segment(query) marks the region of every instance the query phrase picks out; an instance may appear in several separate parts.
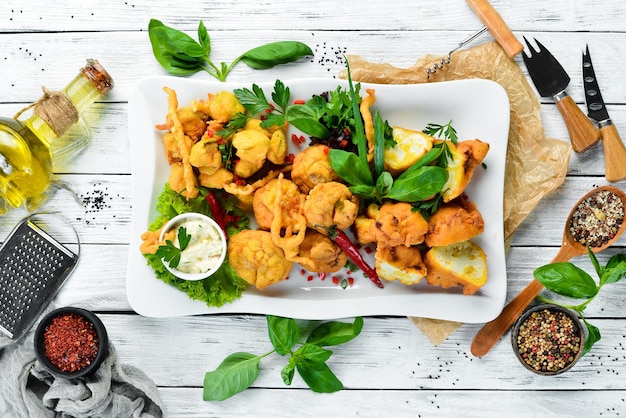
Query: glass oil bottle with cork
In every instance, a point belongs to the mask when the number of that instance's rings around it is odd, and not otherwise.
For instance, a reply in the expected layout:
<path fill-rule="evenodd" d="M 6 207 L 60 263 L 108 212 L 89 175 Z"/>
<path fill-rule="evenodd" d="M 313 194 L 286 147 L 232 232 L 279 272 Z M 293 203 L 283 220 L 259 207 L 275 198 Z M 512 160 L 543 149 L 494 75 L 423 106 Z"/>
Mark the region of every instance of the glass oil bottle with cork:
<path fill-rule="evenodd" d="M 88 145 L 90 138 L 90 132 L 86 124 L 82 121 L 81 116 L 87 107 L 110 91 L 113 86 L 113 80 L 97 60 L 89 59 L 76 77 L 61 91 L 50 91 L 43 87 L 44 95 L 36 102 L 19 112 L 13 119 L 0 117 L 0 215 L 13 208 L 23 207 L 29 211 L 34 211 L 45 203 L 53 192 L 52 179 L 54 168 L 78 155 Z M 72 126 L 82 126 L 81 135 L 66 135 Z"/>

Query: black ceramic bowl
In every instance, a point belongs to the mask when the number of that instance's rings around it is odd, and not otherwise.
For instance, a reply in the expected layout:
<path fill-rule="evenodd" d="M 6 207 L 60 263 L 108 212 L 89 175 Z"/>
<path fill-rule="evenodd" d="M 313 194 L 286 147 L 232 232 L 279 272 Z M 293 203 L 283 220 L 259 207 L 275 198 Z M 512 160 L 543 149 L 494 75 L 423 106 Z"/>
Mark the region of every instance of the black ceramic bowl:
<path fill-rule="evenodd" d="M 41 321 L 36 330 L 34 340 L 34 347 L 37 358 L 46 369 L 55 376 L 70 379 L 81 377 L 94 372 L 108 355 L 108 335 L 106 329 L 100 319 L 93 313 L 87 310 L 75 307 L 62 307 L 47 314 Z M 50 335 L 46 339 L 46 332 L 54 333 L 57 340 L 57 348 L 52 349 L 56 355 L 51 355 L 52 361 L 46 354 L 46 344 L 51 340 Z M 85 351 L 77 358 L 73 349 L 67 347 L 69 340 L 80 341 L 81 350 Z M 87 339 L 86 334 L 97 339 Z M 50 326 L 56 318 L 55 326 Z"/>
<path fill-rule="evenodd" d="M 547 376 L 560 374 L 572 368 L 582 355 L 585 338 L 585 334 L 580 320 L 574 312 L 559 306 L 550 304 L 543 304 L 528 309 L 517 320 L 511 333 L 511 340 L 514 351 L 518 359 L 527 369 L 537 374 Z"/>

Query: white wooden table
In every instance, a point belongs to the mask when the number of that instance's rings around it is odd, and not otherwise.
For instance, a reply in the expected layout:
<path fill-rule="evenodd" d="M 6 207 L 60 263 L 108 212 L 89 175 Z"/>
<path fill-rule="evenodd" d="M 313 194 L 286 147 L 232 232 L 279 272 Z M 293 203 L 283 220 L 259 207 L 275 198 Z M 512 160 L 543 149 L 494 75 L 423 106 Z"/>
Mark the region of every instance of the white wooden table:
<path fill-rule="evenodd" d="M 288 388 L 279 377 L 285 359 L 273 355 L 262 362 L 261 375 L 252 388 L 222 403 L 202 401 L 203 373 L 213 369 L 229 354 L 238 350 L 261 354 L 270 350 L 264 316 L 232 315 L 153 319 L 136 315 L 127 302 L 125 285 L 132 202 L 126 106 L 131 85 L 144 76 L 165 74 L 153 57 L 147 34 L 148 20 L 153 17 L 195 36 L 198 20 L 203 19 L 212 37 L 214 58 L 228 62 L 243 51 L 266 42 L 291 38 L 310 44 L 316 55 L 311 61 L 258 72 L 239 64 L 228 81 L 270 81 L 298 77 L 335 77 L 343 67 L 335 53 L 359 54 L 371 61 L 408 66 L 424 53 L 445 53 L 482 24 L 464 1 L 306 1 L 192 0 L 182 1 L 42 0 L 36 1 L 6 0 L 0 3 L 0 113 L 8 117 L 41 95 L 41 85 L 58 90 L 70 80 L 87 58 L 98 58 L 117 83 L 105 101 L 92 107 L 94 137 L 88 150 L 72 164 L 71 171 L 55 173 L 73 187 L 82 202 L 77 203 L 61 190 L 46 207 L 63 211 L 78 229 L 82 242 L 82 261 L 54 303 L 84 307 L 99 313 L 123 362 L 142 368 L 158 385 L 169 417 L 280 416 L 562 416 L 616 416 L 626 414 L 626 283 L 616 284 L 599 296 L 587 309 L 588 318 L 602 330 L 602 340 L 569 373 L 556 377 L 538 377 L 526 371 L 514 357 L 507 335 L 485 358 L 473 358 L 468 347 L 480 324 L 464 325 L 437 348 L 404 317 L 366 317 L 362 333 L 354 342 L 337 348 L 329 364 L 347 389 L 327 396 L 311 392 L 297 376 Z M 605 101 L 616 126 L 626 138 L 626 4 L 622 1 L 496 1 L 491 2 L 518 37 L 537 37 L 557 56 L 572 78 L 569 91 L 579 106 L 584 106 L 580 57 L 585 44 L 589 44 Z M 572 156 L 567 181 L 542 202 L 518 230 L 507 258 L 509 300 L 530 280 L 533 269 L 550 261 L 557 252 L 566 216 L 574 202 L 593 186 L 606 184 L 601 145 L 583 154 Z M 543 100 L 542 115 L 547 136 L 567 140 L 567 131 L 553 102 Z M 4 237 L 25 212 L 16 210 L 1 218 L 0 236 Z M 599 257 L 602 262 L 624 249 L 625 237 Z M 578 258 L 579 265 L 591 269 L 586 257 Z M 492 40 L 490 33 L 475 42 Z M 526 70 L 520 55 L 515 60 Z M 204 73 L 193 77 L 209 79 Z"/>

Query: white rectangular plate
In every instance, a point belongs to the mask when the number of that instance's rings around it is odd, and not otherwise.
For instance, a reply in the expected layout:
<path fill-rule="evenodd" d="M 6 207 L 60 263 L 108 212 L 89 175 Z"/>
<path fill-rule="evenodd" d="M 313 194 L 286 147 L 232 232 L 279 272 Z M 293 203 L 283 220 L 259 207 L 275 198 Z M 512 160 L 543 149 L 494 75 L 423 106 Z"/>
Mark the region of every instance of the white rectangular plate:
<path fill-rule="evenodd" d="M 487 253 L 488 281 L 475 295 L 464 296 L 460 288 L 444 289 L 426 284 L 424 279 L 420 285 L 408 286 L 395 282 L 385 282 L 385 289 L 380 289 L 359 273 L 353 273 L 355 284 L 344 289 L 328 279 L 308 281 L 296 264 L 289 279 L 260 291 L 250 286 L 239 300 L 218 308 L 210 308 L 204 302 L 190 300 L 186 294 L 156 278 L 139 249 L 141 235 L 156 216 L 155 203 L 167 180 L 170 171 L 162 149 L 161 134 L 155 128 L 155 124 L 164 123 L 167 110 L 167 99 L 163 86 L 173 88 L 177 93 L 180 106 L 186 106 L 194 99 L 206 98 L 207 94 L 244 87 L 251 88 L 252 84 L 211 82 L 171 77 L 151 77 L 139 81 L 130 95 L 128 112 L 131 151 L 133 194 L 132 230 L 127 273 L 127 297 L 132 308 L 142 316 L 157 317 L 226 313 L 245 313 L 268 314 L 303 319 L 330 319 L 372 315 L 415 316 L 474 323 L 488 322 L 501 312 L 505 300 L 507 281 L 503 233 L 503 197 L 505 165 L 509 123 L 509 101 L 505 90 L 495 82 L 477 79 L 413 85 L 372 85 L 363 83 L 362 88 L 375 88 L 376 94 L 375 107 L 390 124 L 421 131 L 428 123 L 446 124 L 451 120 L 460 140 L 478 138 L 490 144 L 490 150 L 484 162 L 487 169 L 477 168 L 466 193 L 477 205 L 485 221 L 485 232 L 473 240 Z M 335 89 L 340 84 L 347 87 L 347 82 L 334 79 L 298 79 L 283 81 L 291 89 L 291 100 L 309 99 L 312 95 Z M 274 83 L 257 83 L 270 98 Z M 299 152 L 294 144 L 290 143 L 290 152 Z M 370 265 L 374 264 L 373 255 L 367 255 Z M 292 132 L 301 133 L 290 127 L 289 138 Z"/>

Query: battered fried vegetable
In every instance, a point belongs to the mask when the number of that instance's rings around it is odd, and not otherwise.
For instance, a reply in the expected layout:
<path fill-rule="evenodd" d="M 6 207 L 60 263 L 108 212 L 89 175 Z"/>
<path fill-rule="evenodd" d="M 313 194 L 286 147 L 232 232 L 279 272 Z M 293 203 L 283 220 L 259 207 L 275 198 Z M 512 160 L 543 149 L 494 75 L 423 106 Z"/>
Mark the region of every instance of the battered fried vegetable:
<path fill-rule="evenodd" d="M 333 181 L 338 178 L 336 174 L 331 167 L 329 157 L 329 148 L 324 145 L 313 145 L 298 153 L 294 159 L 291 177 L 303 193 L 307 193 L 318 184 Z"/>
<path fill-rule="evenodd" d="M 463 199 L 456 199 L 453 202 L 440 206 L 437 212 L 428 219 L 428 232 L 425 239 L 426 245 L 430 247 L 439 246 L 446 246 L 455 243 L 468 240 L 480 234 L 484 231 L 484 221 L 479 211 L 474 203 Z"/>
<path fill-rule="evenodd" d="M 376 263 L 376 269 L 380 278 L 389 281 L 399 280 L 402 283 L 408 285 L 418 284 L 426 276 L 427 270 L 422 258 L 419 248 L 401 245 L 393 247 L 378 247 L 375 255 Z"/>
<path fill-rule="evenodd" d="M 323 234 L 328 235 L 330 230 L 343 230 L 349 228 L 354 222 L 358 214 L 359 204 L 358 198 L 351 193 L 347 186 L 341 183 L 335 182 L 329 182 L 316 185 L 307 196 L 304 205 L 304 214 L 309 227 L 315 229 Z"/>
<path fill-rule="evenodd" d="M 448 179 L 441 192 L 444 202 L 448 202 L 460 196 L 463 192 L 471 180 L 475 167 L 482 163 L 488 152 L 489 148 L 489 144 L 476 139 L 459 142 L 456 146 L 451 143 L 447 144 L 454 159 L 448 160 L 449 164 L 447 170 L 449 175 Z"/>
<path fill-rule="evenodd" d="M 299 190 L 295 183 L 287 179 L 273 179 L 254 193 L 253 204 L 254 216 L 261 229 L 270 230 L 272 222 L 274 218 L 274 208 L 276 199 L 278 192 L 278 187 L 282 188 L 281 193 L 282 197 L 279 202 L 280 206 L 281 228 L 285 228 L 290 225 L 293 225 L 294 219 L 293 214 L 302 214 L 305 197 Z"/>
<path fill-rule="evenodd" d="M 292 263 L 286 259 L 283 251 L 273 243 L 270 232 L 258 230 L 246 230 L 232 236 L 229 243 L 228 250 L 228 260 L 230 264 L 240 277 L 242 277 L 245 281 L 261 290 L 268 286 L 279 282 L 288 277 L 292 267 Z"/>
<path fill-rule="evenodd" d="M 346 263 L 348 258 L 347 254 L 340 249 L 329 237 L 314 230 L 308 229 L 305 236 L 304 240 L 300 246 L 300 252 L 296 261 L 305 268 L 312 272 L 338 272 Z"/>
<path fill-rule="evenodd" d="M 372 203 L 368 206 L 365 214 L 358 217 L 355 223 L 355 236 L 359 243 L 364 244 L 376 242 L 378 246 L 387 247 L 392 247 L 403 245 L 408 247 L 420 244 L 424 242 L 425 235 L 428 231 L 428 224 L 420 213 L 412 210 L 411 204 L 401 202 L 396 203 L 386 203 L 381 206 Z"/>

